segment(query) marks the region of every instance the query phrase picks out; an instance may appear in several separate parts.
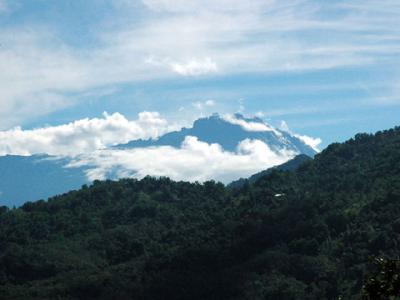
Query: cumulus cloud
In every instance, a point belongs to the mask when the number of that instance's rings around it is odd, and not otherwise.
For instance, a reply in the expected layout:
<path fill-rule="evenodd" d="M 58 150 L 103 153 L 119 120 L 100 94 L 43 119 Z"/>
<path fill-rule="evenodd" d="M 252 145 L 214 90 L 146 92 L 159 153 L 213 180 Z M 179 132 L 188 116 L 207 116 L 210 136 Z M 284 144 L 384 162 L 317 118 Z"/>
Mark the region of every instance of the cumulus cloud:
<path fill-rule="evenodd" d="M 171 125 L 156 112 L 140 112 L 137 120 L 131 121 L 119 113 L 110 114 L 104 113 L 103 118 L 83 119 L 64 125 L 27 130 L 24 130 L 19 127 L 6 131 L 0 131 L 0 155 L 12 154 L 17 155 L 28 155 L 40 153 L 45 153 L 53 155 L 74 155 L 92 151 L 136 139 L 141 139 L 154 138 L 175 128 Z"/>
<path fill-rule="evenodd" d="M 274 132 L 277 136 L 281 136 L 282 134 L 274 128 L 266 123 L 265 123 L 261 121 L 257 122 L 258 121 L 248 121 L 244 119 L 236 117 L 235 115 L 227 114 L 226 113 L 223 117 L 224 120 L 232 124 L 238 125 L 242 127 L 244 130 L 248 131 L 259 132 L 263 132 L 267 131 Z"/>
<path fill-rule="evenodd" d="M 257 140 L 244 140 L 238 146 L 236 152 L 224 151 L 219 144 L 210 144 L 200 141 L 196 137 L 187 136 L 179 149 L 167 146 L 144 148 L 138 148 L 126 150 L 103 150 L 77 157 L 67 167 L 91 166 L 87 173 L 90 180 L 107 178 L 111 173 L 115 178 L 128 177 L 141 178 L 147 175 L 158 176 L 167 176 L 175 180 L 203 181 L 213 179 L 227 183 L 240 177 L 249 176 L 257 172 L 282 163 L 294 157 L 296 153 L 284 149 L 278 152 L 272 151 L 264 142 Z"/>

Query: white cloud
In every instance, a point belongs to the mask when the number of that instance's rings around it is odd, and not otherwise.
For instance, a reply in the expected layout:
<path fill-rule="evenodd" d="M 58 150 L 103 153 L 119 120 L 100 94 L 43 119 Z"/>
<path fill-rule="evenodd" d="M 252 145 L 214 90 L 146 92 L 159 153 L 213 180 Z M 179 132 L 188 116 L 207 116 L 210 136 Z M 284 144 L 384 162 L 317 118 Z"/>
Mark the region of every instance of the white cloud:
<path fill-rule="evenodd" d="M 161 118 L 159 114 L 155 112 L 140 112 L 137 120 L 130 121 L 119 113 L 110 114 L 104 113 L 103 118 L 85 119 L 80 120 L 64 125 L 27 130 L 23 130 L 19 127 L 6 131 L 0 131 L 0 155 L 12 154 L 17 155 L 28 155 L 41 153 L 45 153 L 53 155 L 74 155 L 89 152 L 112 145 L 123 143 L 137 139 L 141 139 L 154 138 L 175 128 L 169 125 L 166 120 Z"/>
<path fill-rule="evenodd" d="M 195 137 L 187 136 L 179 149 L 167 146 L 146 148 L 139 148 L 127 150 L 103 150 L 77 157 L 68 167 L 77 167 L 83 165 L 89 165 L 93 167 L 86 173 L 90 179 L 105 179 L 111 172 L 118 177 L 130 177 L 141 178 L 147 175 L 158 176 L 167 176 L 175 180 L 203 181 L 213 179 L 227 183 L 238 178 L 251 175 L 257 172 L 282 163 L 294 157 L 294 152 L 283 150 L 278 153 L 274 152 L 263 142 L 256 140 L 245 140 L 240 143 L 235 153 L 224 151 L 219 144 L 209 144 L 200 141 Z"/>
<path fill-rule="evenodd" d="M 290 130 L 288 125 L 283 119 L 280 124 L 280 130 L 290 133 Z"/>
<path fill-rule="evenodd" d="M 242 11 L 255 10 L 260 8 L 264 4 L 272 3 L 274 0 L 268 0 L 260 1 L 256 0 L 252 1 L 232 0 L 193 0 L 189 1 L 183 0 L 143 0 L 143 3 L 150 9 L 157 11 L 161 11 L 185 13 L 191 12 L 190 13 L 209 10 L 216 11 Z"/>
<path fill-rule="evenodd" d="M 26 99 L 22 96 L 11 95 L 11 97 L 7 99 L 7 90 L 3 93 L 0 92 L 0 129 L 9 127 L 14 124 L 19 124 L 23 119 L 30 118 L 35 118 L 46 115 L 60 109 L 66 108 L 74 103 L 74 101 L 57 93 L 47 92 L 41 92 L 32 94 L 30 99 Z M 16 95 L 20 92 L 16 91 Z"/>
<path fill-rule="evenodd" d="M 166 58 L 158 58 L 153 55 L 146 58 L 145 63 L 149 65 L 160 67 L 166 67 L 175 73 L 184 76 L 196 76 L 205 75 L 211 73 L 215 73 L 218 71 L 217 64 L 211 58 L 207 57 L 203 59 L 192 58 L 185 61 L 176 61 L 168 57 Z"/>
<path fill-rule="evenodd" d="M 85 89 L 93 82 L 98 80 L 91 76 L 84 61 L 79 59 L 74 51 L 62 45 L 54 45 L 52 34 L 43 32 L 39 33 L 34 28 L 30 30 L 14 29 L 0 30 L 0 69 L 8 72 L 0 72 L 0 129 L 7 128 L 18 124 L 27 119 L 33 119 L 64 108 L 75 103 L 76 99 L 66 96 L 64 92 L 69 91 L 75 92 Z"/>
<path fill-rule="evenodd" d="M 275 133 L 277 136 L 281 136 L 281 133 L 268 124 L 263 122 L 249 121 L 243 120 L 245 119 L 238 118 L 234 115 L 226 114 L 224 116 L 223 114 L 223 119 L 229 123 L 241 126 L 244 130 L 249 131 L 261 132 L 265 132 L 267 131 Z"/>
<path fill-rule="evenodd" d="M 262 111 L 257 111 L 255 114 L 256 117 L 261 118 L 263 118 L 267 115 Z"/>
<path fill-rule="evenodd" d="M 189 1 L 177 0 L 144 0 L 145 7 L 150 8 L 138 12 L 140 8 L 135 1 L 117 0 L 121 2 L 134 3 L 130 16 L 129 9 L 124 11 L 130 18 L 121 18 L 121 24 L 117 25 L 119 17 L 110 13 L 114 26 L 103 27 L 90 36 L 95 41 L 83 47 L 75 47 L 67 44 L 59 32 L 44 23 L 5 27 L 0 29 L 0 70 L 8 70 L 0 73 L 0 128 L 9 128 L 30 119 L 58 110 L 82 100 L 78 95 L 100 87 L 105 88 L 116 84 L 168 78 L 176 76 L 222 75 L 249 72 L 271 73 L 276 72 L 294 72 L 386 63 L 399 55 L 398 41 L 400 20 L 397 0 L 367 1 L 350 1 L 340 5 L 333 1 L 307 1 L 303 0 L 277 1 L 256 0 L 252 1 L 226 0 Z M 51 94 L 54 99 L 50 108 L 39 99 Z M 33 107 L 29 111 L 24 107 Z"/>
<path fill-rule="evenodd" d="M 199 110 L 202 110 L 203 108 L 203 103 L 199 101 L 192 103 L 192 106 L 195 108 Z"/>
<path fill-rule="evenodd" d="M 294 136 L 298 138 L 302 141 L 307 145 L 311 147 L 311 148 L 317 152 L 321 152 L 320 151 L 318 147 L 322 142 L 323 141 L 319 138 L 315 138 L 304 135 L 302 135 L 294 134 Z"/>
<path fill-rule="evenodd" d="M 205 102 L 205 106 L 206 106 L 210 107 L 215 106 L 215 101 L 213 100 L 206 100 Z"/>
<path fill-rule="evenodd" d="M 144 5 L 157 13 L 148 15 L 156 17 L 152 22 L 145 23 L 144 27 L 130 32 L 133 39 L 135 33 L 140 33 L 140 37 L 147 36 L 141 45 L 149 45 L 151 41 L 156 41 L 157 49 L 151 49 L 150 54 L 166 58 L 172 61 L 184 61 L 194 57 L 210 57 L 224 73 L 253 71 L 264 72 L 314 70 L 373 63 L 382 59 L 390 53 L 398 53 L 398 45 L 376 40 L 371 42 L 371 36 L 359 34 L 362 32 L 384 32 L 393 37 L 398 30 L 395 25 L 399 25 L 397 2 L 392 0 L 376 1 L 347 1 L 348 6 L 330 2 L 308 1 L 303 0 L 277 1 L 256 0 L 252 1 L 228 0 L 195 0 L 191 1 L 177 0 L 144 0 Z M 369 9 L 360 14 L 358 9 L 367 5 Z M 334 36 L 336 38 L 327 40 L 326 35 Z M 128 34 L 123 37 L 130 38 Z M 391 17 L 387 18 L 389 12 Z"/>
<path fill-rule="evenodd" d="M 215 62 L 210 59 L 212 58 L 207 58 L 201 61 L 197 60 L 191 60 L 185 63 L 171 63 L 170 65 L 172 70 L 177 73 L 181 75 L 188 76 L 195 76 L 202 75 L 210 73 L 214 73 L 217 72 L 217 66 Z"/>
<path fill-rule="evenodd" d="M 285 121 L 282 120 L 280 126 L 280 130 L 287 132 L 291 134 L 295 137 L 299 139 L 307 145 L 317 152 L 321 152 L 320 151 L 318 147 L 322 142 L 323 141 L 319 138 L 314 138 L 306 135 L 302 135 L 296 134 L 292 132 L 291 131 L 288 125 Z"/>
<path fill-rule="evenodd" d="M 193 103 L 192 102 L 192 106 L 196 108 L 198 110 L 203 110 L 203 109 L 212 107 L 216 104 L 214 100 L 208 100 L 204 101 L 197 101 Z"/>

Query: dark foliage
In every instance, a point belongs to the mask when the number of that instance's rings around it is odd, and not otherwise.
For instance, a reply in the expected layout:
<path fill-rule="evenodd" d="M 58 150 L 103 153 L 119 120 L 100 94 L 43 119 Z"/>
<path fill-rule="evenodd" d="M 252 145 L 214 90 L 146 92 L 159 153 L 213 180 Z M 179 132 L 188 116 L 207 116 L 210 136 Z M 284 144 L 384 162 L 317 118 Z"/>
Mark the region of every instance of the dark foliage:
<path fill-rule="evenodd" d="M 375 272 L 369 276 L 365 282 L 363 300 L 386 299 L 400 299 L 400 260 L 396 259 L 376 258 L 370 258 L 376 267 Z"/>
<path fill-rule="evenodd" d="M 94 182 L 92 186 L 44 201 L 28 203 L 17 209 L 0 208 L 0 299 L 152 299 L 233 299 L 361 299 L 364 279 L 372 277 L 373 269 L 368 263 L 368 256 L 398 257 L 400 242 L 400 127 L 374 135 L 361 134 L 343 144 L 332 144 L 312 161 L 306 162 L 295 171 L 276 170 L 239 190 L 231 190 L 216 182 L 196 183 L 174 182 L 166 178 Z"/>
<path fill-rule="evenodd" d="M 306 162 L 312 160 L 312 158 L 311 157 L 304 154 L 300 154 L 298 155 L 292 159 L 282 164 L 268 169 L 255 174 L 248 178 L 241 178 L 228 184 L 229 189 L 230 188 L 237 189 L 243 188 L 246 184 L 253 184 L 258 180 L 261 178 L 270 174 L 274 171 L 278 170 L 279 171 L 293 171 Z"/>

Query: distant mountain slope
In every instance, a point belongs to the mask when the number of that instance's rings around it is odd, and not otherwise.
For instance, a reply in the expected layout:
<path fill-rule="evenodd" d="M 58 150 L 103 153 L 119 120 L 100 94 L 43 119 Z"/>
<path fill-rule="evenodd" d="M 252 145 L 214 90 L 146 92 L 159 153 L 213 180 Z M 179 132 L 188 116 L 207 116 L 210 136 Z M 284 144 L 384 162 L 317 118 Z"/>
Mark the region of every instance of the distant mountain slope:
<path fill-rule="evenodd" d="M 179 147 L 187 136 L 195 136 L 201 141 L 209 143 L 219 143 L 225 151 L 235 151 L 239 143 L 246 139 L 253 139 L 262 141 L 268 145 L 272 150 L 278 151 L 284 149 L 290 150 L 300 154 L 305 154 L 311 157 L 317 153 L 314 149 L 295 136 L 287 132 L 276 129 L 265 123 L 260 118 L 246 118 L 240 114 L 236 114 L 230 118 L 224 118 L 217 114 L 208 117 L 199 119 L 195 121 L 192 128 L 183 128 L 179 131 L 171 132 L 164 135 L 154 140 L 139 140 L 128 142 L 130 143 L 115 146 L 115 148 L 121 149 L 125 149 L 141 147 L 158 146 L 168 146 Z"/>
<path fill-rule="evenodd" d="M 45 155 L 36 155 L 34 156 L 6 156 L 0 157 L 0 205 L 18 206 L 27 201 L 46 199 L 51 196 L 66 192 L 70 190 L 80 188 L 83 184 L 88 182 L 84 172 L 84 168 L 65 168 L 64 166 L 69 162 L 68 158 L 58 158 Z"/>
<path fill-rule="evenodd" d="M 228 184 L 228 187 L 237 189 L 243 187 L 246 183 L 251 184 L 255 183 L 257 180 L 271 173 L 276 170 L 289 171 L 293 171 L 295 170 L 304 163 L 312 160 L 313 159 L 308 156 L 303 154 L 299 154 L 301 155 L 298 155 L 294 158 L 278 166 L 274 167 L 268 169 L 255 174 L 248 178 L 241 178 Z"/>
<path fill-rule="evenodd" d="M 129 176 L 162 175 L 170 176 L 186 173 L 198 178 L 207 178 L 228 182 L 238 177 L 247 175 L 285 161 L 297 154 L 315 155 L 316 151 L 295 135 L 274 128 L 258 118 L 246 118 L 239 114 L 222 116 L 215 114 L 209 117 L 196 120 L 191 128 L 183 128 L 179 131 L 171 132 L 162 136 L 156 140 L 136 140 L 124 145 L 119 145 L 112 148 L 96 151 L 72 158 L 66 157 L 57 159 L 49 156 L 33 156 L 29 157 L 15 156 L 0 157 L 0 204 L 11 205 L 19 205 L 27 201 L 46 199 L 51 196 L 75 189 L 88 182 L 87 174 L 96 174 L 97 178 L 116 179 Z M 220 169 L 217 163 L 218 158 L 209 157 L 214 155 L 223 161 L 225 157 L 235 162 L 240 160 L 245 156 L 253 155 L 263 163 L 255 163 L 251 166 L 243 160 L 240 166 L 226 163 L 231 169 L 236 167 L 237 173 Z M 205 168 L 194 173 L 190 170 L 186 170 L 185 161 L 194 160 L 209 162 L 217 172 L 209 171 Z M 134 159 L 140 156 L 150 158 L 158 155 L 160 163 L 155 160 L 148 165 Z M 165 146 L 173 147 L 172 151 L 157 152 L 152 147 Z M 261 143 L 261 150 L 254 150 L 250 144 L 260 140 L 268 146 Z M 174 164 L 164 161 L 167 155 L 174 155 Z M 248 148 L 241 152 L 237 149 L 245 142 Z M 148 151 L 134 152 L 139 148 L 152 148 Z M 76 163 L 74 168 L 65 168 L 72 161 Z M 175 179 L 194 180 L 183 176 Z M 218 144 L 222 147 L 213 148 L 212 144 Z M 213 173 L 220 177 L 212 178 Z M 197 138 L 187 140 L 188 136 Z M 186 147 L 183 152 L 178 152 L 182 148 Z M 198 142 L 207 142 L 206 146 Z M 186 154 L 185 158 L 180 153 Z M 265 151 L 260 153 L 255 151 Z"/>
<path fill-rule="evenodd" d="M 166 300 L 200 300 L 285 299 L 289 300 L 360 299 L 365 276 L 370 270 L 368 259 L 371 255 L 397 258 L 400 250 L 400 127 L 371 135 L 362 133 L 342 144 L 336 143 L 329 146 L 308 163 L 303 164 L 293 171 L 274 170 L 243 189 L 227 189 L 221 184 L 211 181 L 204 184 L 172 181 L 167 178 L 94 182 L 92 186 L 44 201 L 27 204 L 12 211 L 0 206 L 0 299 L 46 300 L 51 299 L 69 300 L 73 299 L 98 300 L 121 299 Z"/>

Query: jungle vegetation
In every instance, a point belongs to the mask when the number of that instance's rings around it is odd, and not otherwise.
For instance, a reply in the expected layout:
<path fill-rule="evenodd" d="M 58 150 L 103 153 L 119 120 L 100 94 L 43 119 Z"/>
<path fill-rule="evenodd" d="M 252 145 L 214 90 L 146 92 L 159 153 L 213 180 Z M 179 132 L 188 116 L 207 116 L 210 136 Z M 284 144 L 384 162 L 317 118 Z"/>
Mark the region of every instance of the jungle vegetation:
<path fill-rule="evenodd" d="M 345 143 L 333 143 L 311 161 L 306 161 L 294 170 L 275 170 L 236 190 L 212 181 L 202 183 L 175 182 L 167 178 L 124 179 L 117 181 L 96 181 L 91 185 L 45 201 L 29 202 L 16 209 L 0 208 L 0 299 L 86 299 L 136 299 L 141 300 L 182 299 L 250 299 L 360 299 L 374 293 L 374 299 L 388 299 L 396 296 L 399 280 L 399 268 L 384 259 L 381 268 L 391 275 L 389 284 L 394 292 L 388 296 L 373 283 L 377 280 L 386 281 L 369 261 L 370 257 L 397 258 L 400 252 L 400 127 L 373 134 L 359 134 Z"/>

